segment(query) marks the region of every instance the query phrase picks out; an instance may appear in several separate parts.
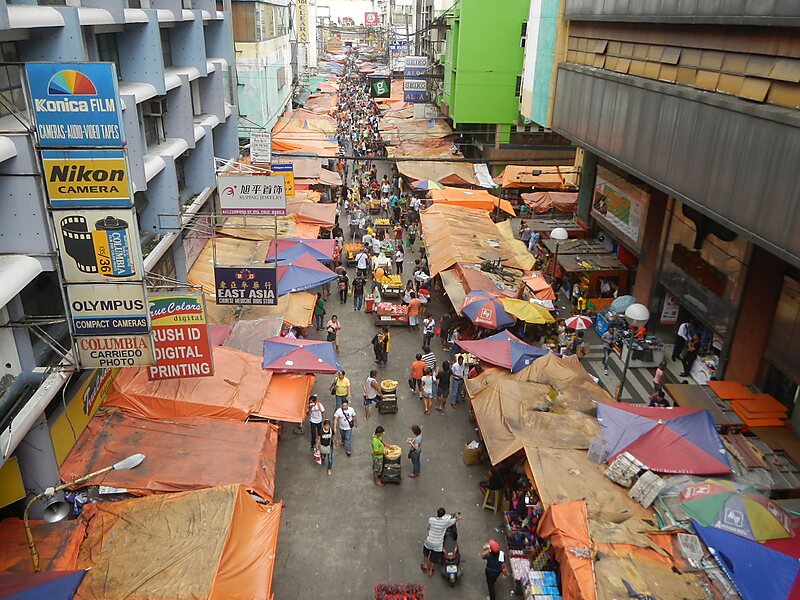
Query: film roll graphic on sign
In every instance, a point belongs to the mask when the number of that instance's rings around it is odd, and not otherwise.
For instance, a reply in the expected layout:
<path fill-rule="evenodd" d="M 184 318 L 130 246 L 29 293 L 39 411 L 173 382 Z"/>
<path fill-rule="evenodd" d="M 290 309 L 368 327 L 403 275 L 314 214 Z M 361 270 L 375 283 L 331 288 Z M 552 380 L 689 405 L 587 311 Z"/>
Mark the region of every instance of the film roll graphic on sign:
<path fill-rule="evenodd" d="M 148 367 L 148 376 L 150 380 L 157 380 L 192 377 L 213 376 L 213 364 L 211 348 L 208 335 L 203 298 L 201 293 L 179 294 L 149 295 L 148 299 L 154 342 L 155 365 Z"/>
<path fill-rule="evenodd" d="M 140 250 L 138 246 L 138 233 L 135 210 L 105 210 L 53 211 L 54 222 L 66 283 L 79 282 L 108 282 L 140 279 Z"/>

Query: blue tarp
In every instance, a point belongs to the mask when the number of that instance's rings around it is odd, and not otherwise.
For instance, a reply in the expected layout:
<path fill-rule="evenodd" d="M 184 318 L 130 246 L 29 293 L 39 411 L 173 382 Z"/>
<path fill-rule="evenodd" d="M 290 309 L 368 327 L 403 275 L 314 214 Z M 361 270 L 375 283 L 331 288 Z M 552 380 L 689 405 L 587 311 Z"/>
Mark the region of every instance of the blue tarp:
<path fill-rule="evenodd" d="M 694 528 L 717 562 L 734 584 L 743 600 L 784 600 L 789 597 L 792 587 L 800 569 L 800 561 L 755 542 L 713 527 L 705 527 L 693 521 Z"/>
<path fill-rule="evenodd" d="M 8 572 L 0 573 L 0 598 L 7 600 L 68 600 L 72 599 L 86 572 L 82 570 L 76 571 L 48 571 L 36 573 L 14 573 Z"/>

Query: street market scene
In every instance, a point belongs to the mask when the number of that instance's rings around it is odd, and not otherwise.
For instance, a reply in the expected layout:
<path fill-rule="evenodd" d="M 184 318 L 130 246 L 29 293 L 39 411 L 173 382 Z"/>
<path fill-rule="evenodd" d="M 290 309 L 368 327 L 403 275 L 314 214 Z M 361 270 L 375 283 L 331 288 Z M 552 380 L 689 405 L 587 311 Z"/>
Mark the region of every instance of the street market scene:
<path fill-rule="evenodd" d="M 550 600 L 779 600 L 800 598 L 800 207 L 796 166 L 800 163 L 800 6 L 742 3 L 588 3 L 575 0 L 347 0 L 134 2 L 102 7 L 81 0 L 54 8 L 48 3 L 0 5 L 0 195 L 5 199 L 0 264 L 3 280 L 0 401 L 0 599 L 159 599 Z"/>

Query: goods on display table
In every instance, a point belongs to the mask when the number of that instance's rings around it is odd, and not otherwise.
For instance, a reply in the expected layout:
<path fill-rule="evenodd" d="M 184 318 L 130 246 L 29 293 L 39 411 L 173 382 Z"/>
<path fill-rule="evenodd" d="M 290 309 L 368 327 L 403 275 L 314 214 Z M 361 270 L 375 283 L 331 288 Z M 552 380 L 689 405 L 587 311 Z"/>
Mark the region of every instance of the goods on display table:
<path fill-rule="evenodd" d="M 389 218 L 376 218 L 374 221 L 374 227 L 377 233 L 381 234 L 386 232 L 390 230 L 391 224 Z"/>
<path fill-rule="evenodd" d="M 343 251 L 345 260 L 348 266 L 351 266 L 355 264 L 355 257 L 363 247 L 361 243 L 345 243 Z"/>
<path fill-rule="evenodd" d="M 464 359 L 464 364 L 470 366 L 475 366 L 480 364 L 480 359 L 477 357 L 469 353 L 458 353 L 454 355 L 453 363 L 457 361 L 459 356 L 462 356 Z"/>
<path fill-rule="evenodd" d="M 710 353 L 712 354 L 698 355 L 693 364 L 689 373 L 694 380 L 699 384 L 706 384 L 714 377 L 719 364 L 719 358 L 716 354 Z"/>
<path fill-rule="evenodd" d="M 625 363 L 629 348 L 633 351 L 629 364 L 629 368 L 657 368 L 665 358 L 664 344 L 656 336 L 648 336 L 643 339 L 633 339 L 630 330 L 625 322 L 610 311 L 604 311 L 596 313 L 595 328 L 598 335 L 602 336 L 606 331 L 610 331 L 614 337 L 613 346 L 614 352 Z"/>
<path fill-rule="evenodd" d="M 400 584 L 377 584 L 374 589 L 375 595 L 375 600 L 424 600 L 424 596 L 423 587 L 418 584 L 402 583 Z"/>
<path fill-rule="evenodd" d="M 390 326 L 399 325 L 403 326 L 408 325 L 408 307 L 405 305 L 400 305 L 389 302 L 379 302 L 375 307 L 374 317 L 376 325 L 383 325 Z"/>
<path fill-rule="evenodd" d="M 398 412 L 397 397 L 397 393 L 398 381 L 387 379 L 381 381 L 380 386 L 381 388 L 382 398 L 378 408 L 380 414 L 394 414 Z"/>
<path fill-rule="evenodd" d="M 391 274 L 389 275 L 385 275 L 381 281 L 381 292 L 383 296 L 390 297 L 400 297 L 403 289 L 402 279 L 400 275 Z"/>
<path fill-rule="evenodd" d="M 381 244 L 381 252 L 383 256 L 391 261 L 393 259 L 395 250 L 394 249 L 394 245 L 391 240 L 384 240 Z"/>
<path fill-rule="evenodd" d="M 384 483 L 401 483 L 402 479 L 401 474 L 401 466 L 402 450 L 400 446 L 392 445 L 386 445 L 386 453 L 383 460 L 383 469 L 381 473 L 381 481 Z"/>
<path fill-rule="evenodd" d="M 368 203 L 368 212 L 371 214 L 376 214 L 380 212 L 380 198 L 369 198 Z"/>
<path fill-rule="evenodd" d="M 379 267 L 384 268 L 384 270 L 388 270 L 392 263 L 392 259 L 384 253 L 372 257 L 373 271 Z"/>

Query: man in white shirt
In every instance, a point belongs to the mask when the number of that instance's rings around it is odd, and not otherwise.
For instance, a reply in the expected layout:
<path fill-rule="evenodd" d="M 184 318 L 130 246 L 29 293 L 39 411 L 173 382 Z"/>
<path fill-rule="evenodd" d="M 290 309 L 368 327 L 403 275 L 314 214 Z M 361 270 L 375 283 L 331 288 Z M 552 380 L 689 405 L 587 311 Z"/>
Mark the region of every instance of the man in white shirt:
<path fill-rule="evenodd" d="M 682 352 L 686 344 L 691 337 L 691 323 L 685 320 L 679 327 L 675 339 L 672 354 L 672 360 L 675 361 L 680 360 Z"/>
<path fill-rule="evenodd" d="M 372 250 L 374 255 L 379 255 L 381 250 L 381 242 L 380 240 L 377 236 L 372 239 Z"/>
<path fill-rule="evenodd" d="M 437 516 L 429 518 L 427 528 L 427 535 L 423 545 L 423 563 L 420 567 L 431 577 L 436 564 L 441 564 L 442 560 L 443 545 L 444 539 L 447 529 L 461 519 L 460 512 L 453 516 L 447 514 L 444 508 L 437 509 Z"/>
<path fill-rule="evenodd" d="M 374 402 L 378 406 L 382 399 L 382 394 L 381 389 L 377 381 L 377 370 L 371 370 L 368 377 L 365 380 L 362 387 L 363 391 L 363 397 L 365 417 L 368 421 L 370 417 L 369 412 L 370 405 Z"/>
<path fill-rule="evenodd" d="M 311 450 L 313 451 L 316 445 L 316 440 L 321 430 L 322 424 L 324 417 L 325 410 L 324 406 L 320 403 L 316 394 L 310 396 L 307 408 L 307 415 L 309 419 L 311 434 Z"/>
<path fill-rule="evenodd" d="M 352 452 L 351 447 L 351 439 L 352 429 L 358 426 L 355 410 L 349 406 L 348 399 L 342 400 L 340 408 L 334 413 L 334 435 L 339 432 L 347 456 L 351 456 Z"/>
<path fill-rule="evenodd" d="M 366 247 L 371 248 L 373 239 L 373 236 L 368 233 L 364 233 L 362 237 L 362 245 Z"/>
<path fill-rule="evenodd" d="M 419 211 L 421 205 L 421 201 L 419 198 L 415 197 L 410 201 L 409 205 L 411 209 L 417 212 Z"/>
<path fill-rule="evenodd" d="M 451 383 L 450 396 L 449 400 L 451 407 L 455 407 L 458 402 L 460 402 L 460 393 L 464 383 L 464 379 L 467 372 L 467 368 L 465 364 L 463 355 L 459 355 L 457 359 L 451 366 Z"/>
<path fill-rule="evenodd" d="M 370 259 L 365 248 L 361 248 L 363 249 L 355 256 L 357 271 L 358 275 L 366 276 L 368 267 L 370 263 Z"/>

